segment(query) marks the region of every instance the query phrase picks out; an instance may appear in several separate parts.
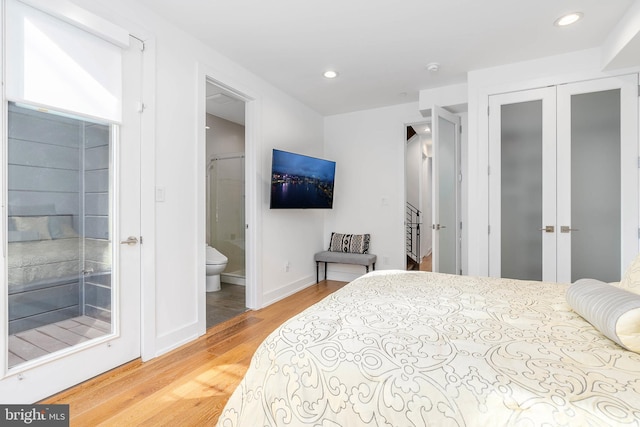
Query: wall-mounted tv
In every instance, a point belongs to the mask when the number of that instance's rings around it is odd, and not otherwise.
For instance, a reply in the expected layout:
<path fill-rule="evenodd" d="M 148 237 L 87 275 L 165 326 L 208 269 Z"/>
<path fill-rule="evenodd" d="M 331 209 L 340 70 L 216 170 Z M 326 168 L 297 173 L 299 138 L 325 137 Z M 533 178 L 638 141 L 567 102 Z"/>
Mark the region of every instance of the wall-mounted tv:
<path fill-rule="evenodd" d="M 335 162 L 327 160 L 274 149 L 272 159 L 271 190 L 270 205 L 271 209 L 307 209 L 312 208 L 331 209 L 333 205 L 333 198 L 335 171 Z"/>

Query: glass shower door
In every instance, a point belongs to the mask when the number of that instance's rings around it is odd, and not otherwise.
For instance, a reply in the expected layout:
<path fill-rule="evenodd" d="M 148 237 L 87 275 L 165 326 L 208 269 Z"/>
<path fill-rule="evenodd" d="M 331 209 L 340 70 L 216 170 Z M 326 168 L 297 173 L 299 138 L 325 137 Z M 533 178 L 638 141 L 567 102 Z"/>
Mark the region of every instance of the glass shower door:
<path fill-rule="evenodd" d="M 212 160 L 209 185 L 210 193 L 210 236 L 209 243 L 229 259 L 223 275 L 229 281 L 242 283 L 246 276 L 245 265 L 245 208 L 244 155 L 237 154 L 219 155 Z"/>

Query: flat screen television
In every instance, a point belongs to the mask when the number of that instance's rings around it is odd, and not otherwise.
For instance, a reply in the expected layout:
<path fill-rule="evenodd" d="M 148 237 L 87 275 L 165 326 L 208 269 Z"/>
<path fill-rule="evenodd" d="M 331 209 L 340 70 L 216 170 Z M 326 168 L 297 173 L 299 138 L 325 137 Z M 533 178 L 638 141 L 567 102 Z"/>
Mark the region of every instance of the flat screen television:
<path fill-rule="evenodd" d="M 270 204 L 270 209 L 331 209 L 333 205 L 333 198 L 335 171 L 335 162 L 327 160 L 274 149 L 272 157 L 271 191 Z"/>

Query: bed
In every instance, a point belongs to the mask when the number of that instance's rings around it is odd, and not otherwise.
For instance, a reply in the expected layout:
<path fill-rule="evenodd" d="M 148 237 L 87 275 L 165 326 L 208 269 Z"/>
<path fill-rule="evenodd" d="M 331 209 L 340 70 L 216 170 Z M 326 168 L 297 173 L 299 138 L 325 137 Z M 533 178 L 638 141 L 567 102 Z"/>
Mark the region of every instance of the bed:
<path fill-rule="evenodd" d="M 640 425 L 640 355 L 623 347 L 606 336 L 574 310 L 567 301 L 570 289 L 577 295 L 574 299 L 597 306 L 602 290 L 597 286 L 606 286 L 605 292 L 622 292 L 622 299 L 635 301 L 636 309 L 624 308 L 634 313 L 635 331 L 631 331 L 631 340 L 639 334 L 640 297 L 633 290 L 595 282 L 597 290 L 587 293 L 588 283 L 572 285 L 403 271 L 376 271 L 364 275 L 281 325 L 257 349 L 247 373 L 229 400 L 218 421 L 218 426 L 440 426 L 579 426 Z M 622 344 L 628 344 L 629 336 L 622 334 Z M 614 312 L 621 305 L 613 301 Z"/>

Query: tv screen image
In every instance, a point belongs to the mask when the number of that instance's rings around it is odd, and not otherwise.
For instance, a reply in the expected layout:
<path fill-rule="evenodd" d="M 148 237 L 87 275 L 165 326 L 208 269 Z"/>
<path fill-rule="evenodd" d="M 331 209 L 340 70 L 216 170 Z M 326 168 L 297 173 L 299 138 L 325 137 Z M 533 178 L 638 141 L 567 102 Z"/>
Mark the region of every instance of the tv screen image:
<path fill-rule="evenodd" d="M 272 159 L 271 189 L 270 208 L 275 209 L 307 209 L 312 208 L 331 209 L 333 204 L 333 197 L 335 173 L 335 162 L 327 160 L 274 149 Z"/>

